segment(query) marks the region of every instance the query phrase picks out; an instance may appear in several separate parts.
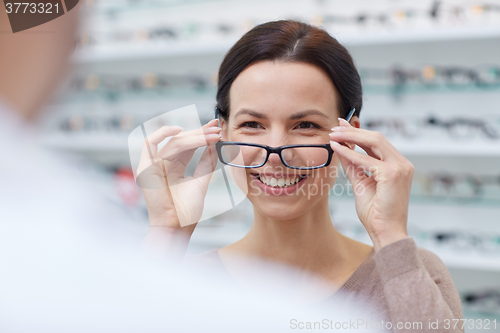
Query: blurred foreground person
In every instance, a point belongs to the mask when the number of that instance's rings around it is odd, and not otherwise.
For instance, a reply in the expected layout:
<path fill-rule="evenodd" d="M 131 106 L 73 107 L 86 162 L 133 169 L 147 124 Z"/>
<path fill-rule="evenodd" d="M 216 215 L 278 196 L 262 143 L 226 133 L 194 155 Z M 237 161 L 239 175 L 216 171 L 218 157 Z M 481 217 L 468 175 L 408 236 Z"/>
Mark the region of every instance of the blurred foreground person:
<path fill-rule="evenodd" d="M 123 232 L 127 217 L 118 214 L 99 197 L 99 191 L 83 180 L 81 173 L 54 154 L 40 147 L 37 125 L 43 105 L 49 101 L 67 69 L 68 59 L 74 47 L 79 11 L 78 7 L 57 19 L 26 31 L 12 34 L 4 7 L 0 5 L 0 175 L 1 179 L 0 196 L 0 332 L 279 332 L 305 328 L 326 329 L 363 329 L 368 317 L 350 317 L 343 313 L 293 306 L 256 292 L 250 294 L 229 285 L 222 286 L 216 276 L 203 271 L 181 271 L 165 262 L 143 261 L 127 242 L 133 237 L 114 237 Z M 128 235 L 138 231 L 133 226 L 128 228 Z M 311 285 L 322 286 L 311 277 Z M 286 267 L 282 276 L 291 275 Z M 263 267 L 269 272 L 272 267 Z M 286 295 L 287 287 L 281 290 Z"/>

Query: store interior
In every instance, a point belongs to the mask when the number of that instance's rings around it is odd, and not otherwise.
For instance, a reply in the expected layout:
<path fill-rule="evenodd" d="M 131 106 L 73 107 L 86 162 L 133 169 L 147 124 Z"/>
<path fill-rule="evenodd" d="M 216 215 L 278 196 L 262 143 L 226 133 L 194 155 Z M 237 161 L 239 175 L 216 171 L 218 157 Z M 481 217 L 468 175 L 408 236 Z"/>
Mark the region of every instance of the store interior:
<path fill-rule="evenodd" d="M 362 128 L 383 132 L 390 141 L 415 167 L 409 213 L 408 230 L 419 246 L 436 253 L 447 266 L 461 295 L 465 318 L 500 320 L 500 1 L 374 0 L 370 1 L 310 0 L 88 0 L 83 2 L 84 17 L 79 40 L 72 58 L 73 68 L 63 87 L 47 108 L 48 117 L 44 121 L 43 144 L 61 154 L 85 172 L 89 180 L 96 183 L 109 200 L 143 227 L 142 238 L 148 230 L 147 213 L 141 190 L 135 182 L 129 147 L 129 135 L 141 124 L 170 111 L 195 104 L 201 125 L 213 119 L 218 68 L 226 52 L 247 31 L 257 24 L 277 19 L 296 19 L 324 28 L 351 52 L 363 81 L 364 103 L 360 118 Z M 222 247 L 243 237 L 252 223 L 252 207 L 247 199 L 241 199 L 232 209 L 201 221 L 194 232 L 188 252 L 195 253 Z M 330 207 L 333 224 L 346 235 L 371 245 L 370 239 L 357 217 L 352 194 L 334 188 L 330 194 Z M 346 177 L 340 177 L 336 183 L 348 184 Z M 476 327 L 465 332 L 481 331 Z M 213 191 L 226 191 L 223 186 Z"/>

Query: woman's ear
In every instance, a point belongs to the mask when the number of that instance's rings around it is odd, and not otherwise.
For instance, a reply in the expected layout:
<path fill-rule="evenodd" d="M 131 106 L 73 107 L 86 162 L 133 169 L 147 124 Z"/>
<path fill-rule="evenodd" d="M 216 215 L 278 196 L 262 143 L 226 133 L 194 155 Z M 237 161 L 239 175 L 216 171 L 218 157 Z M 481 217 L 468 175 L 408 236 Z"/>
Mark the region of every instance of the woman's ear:
<path fill-rule="evenodd" d="M 357 116 L 353 116 L 350 121 L 351 126 L 355 127 L 356 128 L 360 128 L 360 122 L 358 117 Z"/>

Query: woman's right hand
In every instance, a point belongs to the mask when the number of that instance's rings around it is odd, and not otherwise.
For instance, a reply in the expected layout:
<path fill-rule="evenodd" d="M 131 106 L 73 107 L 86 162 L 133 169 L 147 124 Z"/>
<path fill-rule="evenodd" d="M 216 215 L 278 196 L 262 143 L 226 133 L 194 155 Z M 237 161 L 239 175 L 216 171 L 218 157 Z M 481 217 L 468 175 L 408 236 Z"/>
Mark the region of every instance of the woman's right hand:
<path fill-rule="evenodd" d="M 150 227 L 163 227 L 182 230 L 192 233 L 203 212 L 203 206 L 209 183 L 217 162 L 217 155 L 214 144 L 220 139 L 220 130 L 216 118 L 197 130 L 182 132 L 182 128 L 177 126 L 166 126 L 159 129 L 146 138 L 142 151 L 141 158 L 137 172 L 137 180 L 143 191 L 149 216 Z M 206 147 L 192 177 L 185 177 L 186 167 L 193 156 L 196 149 L 202 146 Z M 159 151 L 157 146 L 168 137 L 172 137 Z"/>

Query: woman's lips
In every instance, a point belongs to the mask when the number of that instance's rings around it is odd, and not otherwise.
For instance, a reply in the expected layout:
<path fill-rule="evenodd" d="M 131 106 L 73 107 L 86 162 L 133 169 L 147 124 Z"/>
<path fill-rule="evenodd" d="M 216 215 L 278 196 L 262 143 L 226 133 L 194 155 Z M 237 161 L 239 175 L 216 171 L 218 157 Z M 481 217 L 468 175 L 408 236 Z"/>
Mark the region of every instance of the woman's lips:
<path fill-rule="evenodd" d="M 303 186 L 305 182 L 308 177 L 307 175 L 303 178 L 297 183 L 293 185 L 285 187 L 278 188 L 267 185 L 260 181 L 255 174 L 250 174 L 251 178 L 251 187 L 255 189 L 254 184 L 267 195 L 281 196 L 284 195 L 290 195 L 297 191 L 301 186 Z"/>

